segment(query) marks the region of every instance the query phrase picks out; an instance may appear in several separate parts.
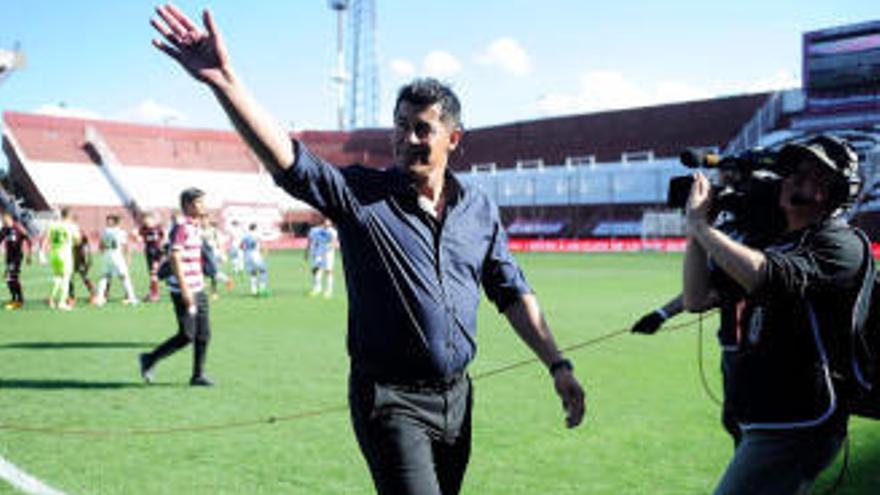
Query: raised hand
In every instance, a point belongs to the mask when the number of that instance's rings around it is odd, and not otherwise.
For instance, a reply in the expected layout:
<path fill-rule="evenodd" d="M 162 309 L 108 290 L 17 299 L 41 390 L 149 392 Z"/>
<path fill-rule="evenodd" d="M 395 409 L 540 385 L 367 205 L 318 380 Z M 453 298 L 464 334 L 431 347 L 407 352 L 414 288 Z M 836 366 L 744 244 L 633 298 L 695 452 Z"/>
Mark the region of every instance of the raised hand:
<path fill-rule="evenodd" d="M 693 173 L 694 180 L 691 189 L 686 207 L 686 219 L 691 226 L 705 225 L 707 223 L 712 200 L 712 194 L 711 185 L 707 177 L 699 171 Z"/>
<path fill-rule="evenodd" d="M 155 8 L 158 16 L 151 18 L 151 25 L 164 37 L 164 41 L 159 39 L 153 39 L 153 45 L 174 59 L 195 78 L 214 87 L 219 87 L 232 82 L 232 72 L 228 54 L 221 35 L 208 9 L 203 10 L 203 21 L 206 31 L 202 30 L 175 6 L 169 3 Z"/>

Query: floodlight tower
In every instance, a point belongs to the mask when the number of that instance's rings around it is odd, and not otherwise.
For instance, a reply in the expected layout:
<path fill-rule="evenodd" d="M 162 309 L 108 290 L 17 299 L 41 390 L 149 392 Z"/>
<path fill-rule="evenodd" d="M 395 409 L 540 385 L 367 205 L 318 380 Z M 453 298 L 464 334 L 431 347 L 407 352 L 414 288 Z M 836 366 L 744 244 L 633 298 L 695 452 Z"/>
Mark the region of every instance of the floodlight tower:
<path fill-rule="evenodd" d="M 348 41 L 348 73 L 349 77 L 348 100 L 348 125 L 352 128 L 377 126 L 377 118 L 379 102 L 379 91 L 378 66 L 376 48 L 376 11 L 375 0 L 350 0 L 349 5 L 349 17 L 350 34 Z"/>
<path fill-rule="evenodd" d="M 345 89 L 347 80 L 345 70 L 344 42 L 345 38 L 345 16 L 350 4 L 349 0 L 328 0 L 328 5 L 332 10 L 336 12 L 337 20 L 337 62 L 336 73 L 331 77 L 336 90 L 337 108 L 337 126 L 339 130 L 345 129 Z"/>

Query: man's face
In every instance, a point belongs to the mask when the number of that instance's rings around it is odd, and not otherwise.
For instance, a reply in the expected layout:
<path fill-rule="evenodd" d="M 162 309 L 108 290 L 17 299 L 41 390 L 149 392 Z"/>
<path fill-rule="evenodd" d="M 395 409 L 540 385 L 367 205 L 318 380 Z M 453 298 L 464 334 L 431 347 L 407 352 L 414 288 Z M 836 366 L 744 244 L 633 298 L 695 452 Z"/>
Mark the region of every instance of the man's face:
<path fill-rule="evenodd" d="M 395 123 L 393 135 L 393 142 L 395 158 L 398 164 L 415 176 L 426 177 L 433 171 L 446 168 L 449 153 L 457 147 L 462 133 L 460 129 L 453 127 L 442 119 L 442 108 L 440 102 L 426 107 L 416 107 L 405 101 L 401 101 L 395 113 Z"/>
<path fill-rule="evenodd" d="M 187 205 L 185 209 L 185 215 L 198 219 L 204 216 L 204 204 L 203 197 L 196 198 Z"/>
<path fill-rule="evenodd" d="M 823 205 L 828 199 L 828 189 L 832 178 L 824 169 L 824 167 L 813 159 L 805 158 L 796 165 L 792 173 L 783 180 L 780 196 L 780 205 L 783 209 L 788 211 L 806 207 L 812 207 Z"/>
<path fill-rule="evenodd" d="M 10 227 L 13 225 L 13 220 L 11 215 L 5 212 L 2 216 L 2 222 L 3 226 Z"/>

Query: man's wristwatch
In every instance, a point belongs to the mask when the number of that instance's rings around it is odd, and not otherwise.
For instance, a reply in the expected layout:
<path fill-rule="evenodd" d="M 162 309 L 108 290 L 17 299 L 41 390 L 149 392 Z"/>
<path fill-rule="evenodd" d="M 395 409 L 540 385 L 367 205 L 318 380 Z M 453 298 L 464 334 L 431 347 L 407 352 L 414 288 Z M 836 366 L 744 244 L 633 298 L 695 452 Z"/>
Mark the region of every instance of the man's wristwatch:
<path fill-rule="evenodd" d="M 573 371 L 574 367 L 572 363 L 568 358 L 562 358 L 557 360 L 550 364 L 549 368 L 549 372 L 551 376 L 555 376 L 558 371 L 564 369 L 569 371 Z"/>

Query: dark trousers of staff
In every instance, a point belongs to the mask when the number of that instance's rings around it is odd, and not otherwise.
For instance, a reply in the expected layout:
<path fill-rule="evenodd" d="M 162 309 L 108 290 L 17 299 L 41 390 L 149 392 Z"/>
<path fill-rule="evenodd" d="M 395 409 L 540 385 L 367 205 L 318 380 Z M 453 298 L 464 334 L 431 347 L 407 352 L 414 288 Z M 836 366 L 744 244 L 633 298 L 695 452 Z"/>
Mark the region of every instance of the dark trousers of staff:
<path fill-rule="evenodd" d="M 472 390 L 469 378 L 463 374 L 444 381 L 401 384 L 383 383 L 360 371 L 352 370 L 349 382 L 349 398 L 352 422 L 360 448 L 367 461 L 378 495 L 454 495 L 459 493 L 470 454 Z"/>

